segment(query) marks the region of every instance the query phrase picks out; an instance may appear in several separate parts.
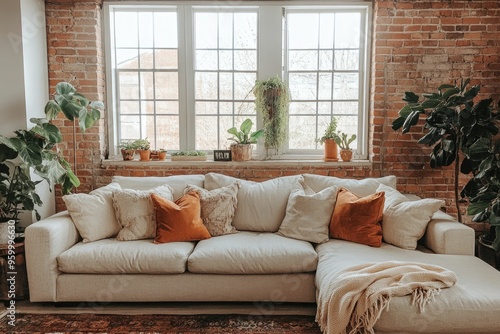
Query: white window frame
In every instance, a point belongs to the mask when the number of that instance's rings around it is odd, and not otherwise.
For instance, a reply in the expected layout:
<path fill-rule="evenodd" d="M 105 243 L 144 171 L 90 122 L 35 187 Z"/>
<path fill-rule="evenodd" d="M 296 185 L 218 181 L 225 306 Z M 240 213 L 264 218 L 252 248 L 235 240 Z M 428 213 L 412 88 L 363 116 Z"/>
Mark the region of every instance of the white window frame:
<path fill-rule="evenodd" d="M 187 45 L 193 46 L 193 19 L 191 6 L 204 6 L 212 8 L 241 7 L 259 8 L 258 23 L 257 80 L 264 80 L 278 74 L 287 79 L 287 73 L 285 68 L 284 29 L 283 21 L 275 19 L 278 14 L 283 19 L 284 9 L 291 10 L 301 9 L 307 10 L 314 6 L 314 10 L 329 9 L 333 8 L 337 11 L 355 10 L 362 12 L 362 24 L 360 38 L 360 78 L 359 85 L 360 117 L 358 123 L 358 145 L 354 155 L 355 159 L 368 159 L 369 133 L 369 82 L 370 64 L 372 3 L 368 1 L 342 1 L 331 0 L 327 1 L 245 1 L 226 3 L 207 1 L 149 1 L 105 2 L 103 6 L 103 38 L 105 47 L 107 104 L 109 153 L 115 156 L 118 152 L 118 118 L 116 106 L 116 80 L 109 80 L 114 76 L 112 53 L 113 46 L 110 39 L 110 11 L 115 7 L 135 9 L 139 6 L 151 9 L 160 9 L 166 6 L 177 7 L 178 17 L 178 35 L 179 109 L 180 145 L 181 149 L 194 149 L 195 140 L 194 87 L 194 48 Z M 320 159 L 323 155 L 322 150 L 291 150 L 285 149 L 285 153 L 279 156 L 274 156 L 273 159 L 288 159 L 297 160 Z M 263 145 L 258 145 L 258 157 L 264 157 L 264 150 Z M 262 119 L 257 114 L 257 126 L 262 127 Z"/>

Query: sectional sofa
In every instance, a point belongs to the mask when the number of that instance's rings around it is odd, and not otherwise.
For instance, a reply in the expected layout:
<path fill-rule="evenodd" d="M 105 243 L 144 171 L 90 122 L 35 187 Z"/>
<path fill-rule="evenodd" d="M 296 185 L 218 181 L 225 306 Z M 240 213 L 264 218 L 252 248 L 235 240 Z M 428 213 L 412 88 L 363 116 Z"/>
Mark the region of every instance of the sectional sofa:
<path fill-rule="evenodd" d="M 290 210 L 289 200 L 298 182 L 305 183 L 314 194 L 333 186 L 345 188 L 360 196 L 375 194 L 381 186 L 396 189 L 396 178 L 392 176 L 359 180 L 344 179 L 309 174 L 281 177 L 260 183 L 242 180 L 219 174 L 210 173 L 206 175 L 185 175 L 165 177 L 114 177 L 112 184 L 118 189 L 149 190 L 159 186 L 168 185 L 172 191 L 174 201 L 182 197 L 188 185 L 211 190 L 227 186 L 238 180 L 239 187 L 232 224 L 238 232 L 225 234 L 198 241 L 154 243 L 152 238 L 119 242 L 114 236 L 84 243 L 69 212 L 65 211 L 33 224 L 26 229 L 26 255 L 31 302 L 193 302 L 210 301 L 225 302 L 314 303 L 318 293 L 327 282 L 327 276 L 354 265 L 368 262 L 397 261 L 410 261 L 438 265 L 453 271 L 458 278 L 458 284 L 445 290 L 420 313 L 411 303 L 409 296 L 393 298 L 388 309 L 383 312 L 375 327 L 376 333 L 500 333 L 500 273 L 474 256 L 474 231 L 441 211 L 434 212 L 415 250 L 405 249 L 383 242 L 379 248 L 344 240 L 329 238 L 320 243 L 311 242 L 285 236 L 280 231 L 281 225 Z M 418 197 L 406 194 L 408 201 L 417 201 Z M 88 211 L 89 217 L 96 213 L 89 204 Z M 99 224 L 110 217 L 103 217 L 94 222 Z"/>

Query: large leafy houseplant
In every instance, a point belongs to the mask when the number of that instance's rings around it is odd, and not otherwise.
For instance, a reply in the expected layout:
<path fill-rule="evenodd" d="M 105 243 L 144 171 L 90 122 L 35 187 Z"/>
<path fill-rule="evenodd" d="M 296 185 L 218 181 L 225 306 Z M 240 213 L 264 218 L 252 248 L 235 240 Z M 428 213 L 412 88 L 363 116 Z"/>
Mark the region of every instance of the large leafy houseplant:
<path fill-rule="evenodd" d="M 61 185 L 63 194 L 69 193 L 73 187 L 78 187 L 80 182 L 69 164 L 58 149 L 57 144 L 61 142 L 62 136 L 58 127 L 50 122 L 56 118 L 61 113 L 70 121 L 78 121 L 80 129 L 84 132 L 100 118 L 100 111 L 103 107 L 102 102 L 91 102 L 85 96 L 81 94 L 69 83 L 63 82 L 56 85 L 56 91 L 51 100 L 46 104 L 45 109 L 46 118 L 34 118 L 30 120 L 34 125 L 31 129 L 14 131 L 15 136 L 8 138 L 0 135 L 0 221 L 18 218 L 19 210 L 35 211 L 37 219 L 41 218 L 35 209 L 35 205 L 41 205 L 42 201 L 36 192 L 35 186 L 44 179 L 51 185 Z M 41 177 L 41 181 L 32 181 L 31 176 L 31 169 L 36 174 Z"/>
<path fill-rule="evenodd" d="M 417 124 L 422 114 L 426 117 L 424 127 L 426 134 L 417 141 L 421 144 L 425 144 L 432 147 L 430 164 L 432 168 L 447 166 L 455 163 L 454 188 L 458 219 L 462 222 L 459 206 L 459 172 L 474 175 L 461 192 L 462 197 L 468 197 L 470 201 L 469 214 L 478 211 L 473 220 L 493 218 L 492 213 L 496 211 L 500 214 L 500 205 L 497 200 L 500 183 L 494 165 L 497 154 L 492 138 L 499 133 L 497 122 L 498 116 L 492 105 L 492 99 L 485 99 L 474 101 L 480 90 L 479 86 L 469 87 L 469 80 L 461 80 L 460 84 L 456 85 L 445 84 L 440 86 L 437 92 L 423 95 L 424 99 L 421 101 L 419 96 L 412 92 L 406 92 L 403 100 L 408 103 L 399 112 L 399 117 L 394 121 L 392 126 L 394 130 L 402 129 L 403 133 L 409 132 L 412 126 Z M 460 162 L 460 151 L 464 157 Z"/>
<path fill-rule="evenodd" d="M 255 98 L 256 110 L 262 117 L 264 129 L 264 143 L 266 150 L 266 154 L 269 158 L 269 149 L 275 149 L 274 153 L 279 153 L 282 149 L 286 140 L 287 134 L 287 127 L 290 96 L 289 88 L 287 83 L 283 81 L 277 76 L 265 80 L 256 82 L 253 91 Z"/>

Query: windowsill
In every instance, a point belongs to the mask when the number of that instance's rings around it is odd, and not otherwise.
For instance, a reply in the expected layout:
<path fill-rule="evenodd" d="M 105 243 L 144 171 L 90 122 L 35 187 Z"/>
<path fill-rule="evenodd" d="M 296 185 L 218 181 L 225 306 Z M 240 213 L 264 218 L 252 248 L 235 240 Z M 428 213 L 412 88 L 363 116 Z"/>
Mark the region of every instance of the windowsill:
<path fill-rule="evenodd" d="M 102 166 L 126 166 L 131 167 L 154 166 L 176 166 L 180 167 L 187 166 L 196 166 L 200 167 L 204 166 L 211 167 L 232 166 L 265 167 L 275 167 L 273 166 L 286 167 L 315 166 L 320 167 L 371 167 L 372 163 L 367 160 L 355 160 L 348 162 L 344 162 L 340 161 L 336 162 L 326 162 L 322 160 L 311 159 L 305 160 L 286 160 L 282 159 L 270 160 L 254 160 L 241 162 L 229 161 L 214 161 L 211 159 L 204 161 L 172 161 L 169 159 L 162 161 L 153 161 L 143 162 L 138 160 L 124 161 L 121 159 L 102 160 Z"/>

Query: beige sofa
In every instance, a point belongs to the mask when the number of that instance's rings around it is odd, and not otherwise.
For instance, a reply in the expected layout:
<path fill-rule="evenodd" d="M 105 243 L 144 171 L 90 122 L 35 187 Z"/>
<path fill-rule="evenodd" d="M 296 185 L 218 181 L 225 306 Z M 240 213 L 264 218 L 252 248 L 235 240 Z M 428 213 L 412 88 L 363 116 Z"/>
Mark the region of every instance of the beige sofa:
<path fill-rule="evenodd" d="M 437 212 L 429 224 L 417 250 L 406 250 L 384 243 L 380 249 L 336 239 L 318 245 L 277 235 L 276 223 L 283 219 L 291 185 L 300 175 L 271 180 L 261 184 L 244 181 L 271 196 L 267 198 L 240 190 L 234 225 L 243 232 L 215 237 L 197 242 L 179 242 L 163 244 L 153 244 L 152 240 L 120 241 L 111 238 L 83 244 L 68 212 L 62 212 L 31 225 L 26 230 L 26 252 L 31 302 L 134 302 L 167 301 L 288 302 L 315 303 L 317 293 L 329 274 L 359 263 L 393 260 L 421 262 L 439 265 L 456 272 L 459 284 L 442 292 L 442 296 L 430 305 L 425 313 L 420 315 L 407 297 L 395 297 L 376 325 L 377 332 L 385 333 L 422 332 L 450 332 L 457 333 L 498 332 L 500 315 L 500 273 L 474 257 L 474 231 L 441 212 Z M 113 181 L 119 183 L 122 188 L 149 189 L 162 184 L 169 184 L 174 190 L 174 198 L 180 197 L 187 183 L 210 189 L 230 183 L 236 179 L 219 175 L 187 175 L 181 176 L 146 178 L 114 177 Z M 303 179 L 313 190 L 318 191 L 334 183 L 363 195 L 374 193 L 380 183 L 396 188 L 396 179 L 392 176 L 377 179 L 349 180 L 305 174 Z"/>

